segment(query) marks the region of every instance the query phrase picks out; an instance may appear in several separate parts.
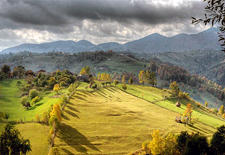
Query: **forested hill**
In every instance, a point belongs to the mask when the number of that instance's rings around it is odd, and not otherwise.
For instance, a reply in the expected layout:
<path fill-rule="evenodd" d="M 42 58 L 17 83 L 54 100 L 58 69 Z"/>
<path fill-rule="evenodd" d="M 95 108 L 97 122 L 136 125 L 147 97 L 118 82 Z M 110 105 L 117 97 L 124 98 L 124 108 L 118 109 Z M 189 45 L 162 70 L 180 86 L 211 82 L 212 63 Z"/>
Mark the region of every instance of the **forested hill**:
<path fill-rule="evenodd" d="M 220 49 L 218 41 L 218 33 L 217 35 L 218 29 L 216 28 L 211 28 L 207 30 L 196 34 L 187 35 L 189 34 L 179 34 L 172 37 L 168 37 L 155 33 L 140 39 L 129 42 L 124 44 L 120 44 L 115 42 L 104 43 L 96 45 L 86 40 L 82 40 L 77 42 L 71 41 L 60 41 L 47 43 L 37 44 L 24 44 L 3 50 L 0 54 L 10 53 L 15 53 L 23 51 L 27 51 L 40 53 L 47 52 L 57 51 L 77 53 L 87 51 L 105 51 L 109 50 L 118 51 L 128 51 L 136 53 L 159 53 L 168 51 L 171 52 L 182 52 L 194 50 L 214 49 Z"/>
<path fill-rule="evenodd" d="M 74 73 L 79 73 L 82 68 L 86 66 L 91 66 L 91 71 L 94 76 L 101 72 L 109 73 L 114 79 L 121 80 L 124 75 L 127 82 L 131 76 L 133 77 L 135 84 L 139 83 L 138 76 L 141 70 L 148 71 L 154 71 L 157 77 L 157 87 L 168 87 L 172 81 L 176 81 L 180 83 L 182 87 L 181 87 L 185 92 L 189 92 L 190 96 L 199 102 L 203 104 L 207 101 L 211 103 L 219 103 L 212 107 L 218 107 L 225 98 L 225 91 L 223 91 L 224 85 L 219 85 L 214 81 L 210 80 L 206 75 L 206 78 L 204 77 L 189 73 L 188 70 L 184 69 L 174 62 L 179 62 L 184 65 L 184 63 L 190 63 L 189 65 L 193 67 L 199 67 L 197 62 L 202 63 L 202 66 L 206 65 L 205 71 L 208 68 L 210 74 L 210 65 L 217 66 L 213 64 L 223 64 L 218 62 L 220 62 L 222 58 L 222 52 L 217 51 L 217 52 L 210 51 L 198 52 L 192 56 L 193 52 L 189 52 L 184 56 L 180 53 L 178 53 L 176 58 L 174 55 L 173 59 L 175 66 L 170 64 L 171 60 L 165 61 L 170 57 L 172 57 L 174 53 L 169 53 L 154 55 L 150 59 L 145 55 L 146 60 L 139 55 L 140 58 L 137 58 L 130 53 L 119 53 L 111 51 L 106 52 L 100 51 L 94 52 L 85 52 L 70 54 L 72 53 L 54 52 L 42 54 L 37 53 L 25 52 L 14 54 L 10 54 L 4 55 L 0 59 L 0 68 L 5 64 L 10 66 L 12 71 L 14 67 L 21 65 L 25 67 L 26 70 L 32 70 L 35 72 L 43 69 L 49 72 L 57 70 L 62 70 L 67 69 Z M 198 61 L 193 64 L 190 57 L 194 57 Z M 181 61 L 186 57 L 187 60 Z M 189 59 L 191 61 L 186 61 Z"/>
<path fill-rule="evenodd" d="M 176 53 L 172 52 L 160 53 L 152 55 L 139 55 L 139 57 L 147 57 L 156 58 L 162 61 L 162 62 L 166 62 L 171 64 L 177 66 L 187 69 L 191 74 L 196 74 L 203 77 L 203 76 L 219 84 L 224 85 L 225 85 L 225 65 L 224 56 L 225 56 L 224 52 L 223 52 L 219 50 L 193 50 L 195 51 L 183 52 Z"/>

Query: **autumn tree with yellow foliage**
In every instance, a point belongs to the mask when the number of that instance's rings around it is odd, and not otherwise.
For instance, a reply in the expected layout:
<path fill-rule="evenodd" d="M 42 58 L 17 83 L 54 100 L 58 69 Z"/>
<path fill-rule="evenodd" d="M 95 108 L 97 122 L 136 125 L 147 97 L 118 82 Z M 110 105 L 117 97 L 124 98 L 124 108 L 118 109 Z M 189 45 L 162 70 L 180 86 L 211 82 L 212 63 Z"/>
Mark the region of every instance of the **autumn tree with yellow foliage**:
<path fill-rule="evenodd" d="M 141 70 L 139 74 L 138 75 L 139 79 L 139 83 L 144 84 L 146 80 L 146 74 L 144 70 Z"/>
<path fill-rule="evenodd" d="M 205 103 L 206 108 L 208 105 L 207 100 Z"/>
<path fill-rule="evenodd" d="M 53 90 L 54 91 L 58 94 L 59 90 L 60 90 L 60 85 L 59 84 L 55 84 Z"/>
<path fill-rule="evenodd" d="M 55 138 L 58 126 L 62 119 L 60 105 L 57 103 L 53 105 L 53 108 L 50 114 L 49 124 L 51 127 L 48 138 L 49 143 L 51 146 L 52 148 L 54 145 L 54 138 Z"/>
<path fill-rule="evenodd" d="M 172 155 L 177 155 L 178 153 L 178 151 L 176 147 L 177 142 L 176 141 L 176 137 L 173 133 L 169 133 L 164 139 L 161 135 L 160 137 L 160 131 L 158 130 L 154 130 L 152 134 L 151 133 L 152 139 L 152 140 L 148 142 L 146 142 L 142 144 L 142 148 L 145 152 L 146 154 L 159 155 L 157 154 Z"/>
<path fill-rule="evenodd" d="M 121 83 L 125 84 L 126 82 L 126 78 L 124 74 L 121 81 Z"/>
<path fill-rule="evenodd" d="M 183 116 L 188 117 L 190 121 L 191 124 L 191 115 L 193 111 L 192 112 L 193 108 L 191 104 L 192 103 L 188 103 L 185 111 L 184 112 Z"/>

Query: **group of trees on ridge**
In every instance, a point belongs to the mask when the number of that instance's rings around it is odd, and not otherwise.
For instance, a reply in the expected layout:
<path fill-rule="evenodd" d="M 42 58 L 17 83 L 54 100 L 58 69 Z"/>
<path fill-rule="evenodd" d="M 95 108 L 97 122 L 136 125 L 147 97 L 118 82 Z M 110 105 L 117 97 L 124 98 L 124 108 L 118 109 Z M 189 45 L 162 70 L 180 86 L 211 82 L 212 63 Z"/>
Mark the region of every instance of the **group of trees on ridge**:
<path fill-rule="evenodd" d="M 209 143 L 206 136 L 204 136 L 199 133 L 194 133 L 190 134 L 186 131 L 182 131 L 179 135 L 176 135 L 172 133 L 167 134 L 165 137 L 162 137 L 159 130 L 154 130 L 151 135 L 151 140 L 143 142 L 142 145 L 142 152 L 139 151 L 140 154 L 143 153 L 151 155 L 202 155 L 200 154 L 209 155 L 223 155 L 225 152 L 225 126 L 217 127 L 217 131 L 213 134 L 212 138 Z M 134 154 L 131 151 L 130 155 Z"/>

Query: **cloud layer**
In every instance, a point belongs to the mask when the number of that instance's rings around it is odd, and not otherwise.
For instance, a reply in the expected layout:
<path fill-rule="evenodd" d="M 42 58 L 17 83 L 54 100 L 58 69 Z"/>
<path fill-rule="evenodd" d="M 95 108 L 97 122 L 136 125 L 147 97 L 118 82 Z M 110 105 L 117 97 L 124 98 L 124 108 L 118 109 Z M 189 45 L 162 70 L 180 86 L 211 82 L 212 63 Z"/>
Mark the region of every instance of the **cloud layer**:
<path fill-rule="evenodd" d="M 69 0 L 0 0 L 0 49 L 18 44 L 28 42 L 34 43 L 64 39 L 68 40 L 69 39 L 77 41 L 77 40 L 86 39 L 94 43 L 114 41 L 122 43 L 143 37 L 155 32 L 170 36 L 179 33 L 195 33 L 201 31 L 207 27 L 190 25 L 192 16 L 201 17 L 204 13 L 204 6 L 202 1 L 170 0 L 148 0 Z M 11 40 L 11 45 L 9 43 L 5 44 L 9 40 Z"/>

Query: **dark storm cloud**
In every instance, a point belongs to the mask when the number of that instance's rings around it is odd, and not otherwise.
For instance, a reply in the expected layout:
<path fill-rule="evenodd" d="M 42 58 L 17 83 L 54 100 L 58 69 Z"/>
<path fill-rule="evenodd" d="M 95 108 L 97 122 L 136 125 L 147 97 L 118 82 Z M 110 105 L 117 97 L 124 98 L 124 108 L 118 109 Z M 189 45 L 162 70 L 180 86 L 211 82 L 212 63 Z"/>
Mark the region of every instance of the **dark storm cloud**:
<path fill-rule="evenodd" d="M 0 28 L 9 28 L 13 29 L 24 28 L 32 28 L 40 30 L 45 30 L 62 32 L 66 31 L 68 32 L 74 30 L 71 28 L 75 25 L 81 27 L 82 27 L 82 21 L 86 19 L 91 20 L 97 22 L 102 20 L 106 22 L 115 21 L 122 24 L 127 25 L 131 25 L 135 22 L 146 23 L 144 24 L 154 25 L 166 23 L 180 22 L 188 20 L 192 21 L 191 20 L 191 16 L 197 16 L 202 14 L 203 8 L 202 2 L 198 2 L 190 1 L 182 5 L 178 6 L 174 6 L 169 4 L 165 5 L 156 4 L 149 2 L 144 1 L 114 0 L 60 0 L 4 0 L 0 2 L 0 17 L 2 18 L 0 24 Z"/>

